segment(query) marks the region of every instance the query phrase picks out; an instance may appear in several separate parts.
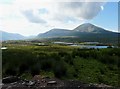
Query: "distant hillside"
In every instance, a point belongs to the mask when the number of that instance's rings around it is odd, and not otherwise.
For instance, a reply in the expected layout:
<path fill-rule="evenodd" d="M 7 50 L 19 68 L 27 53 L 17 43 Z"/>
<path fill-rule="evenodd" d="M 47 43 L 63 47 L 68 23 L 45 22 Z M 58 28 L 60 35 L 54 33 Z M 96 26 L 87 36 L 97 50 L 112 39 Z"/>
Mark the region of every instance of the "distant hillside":
<path fill-rule="evenodd" d="M 83 41 L 81 42 L 86 41 L 98 42 L 107 43 L 118 43 L 118 39 L 120 35 L 120 33 L 119 33 L 108 31 L 100 27 L 98 27 L 94 25 L 89 23 L 85 23 L 85 24 L 80 25 L 74 29 L 73 30 L 61 29 L 53 29 L 45 33 L 41 34 L 38 35 L 37 38 L 50 38 L 47 40 L 60 41 L 76 41 L 74 42 Z"/>
<path fill-rule="evenodd" d="M 42 38 L 46 38 L 57 37 L 66 36 L 70 35 L 72 31 L 65 29 L 59 29 L 55 28 L 57 29 L 53 29 L 45 33 L 41 34 L 38 35 L 38 37 Z"/>
<path fill-rule="evenodd" d="M 21 40 L 27 38 L 21 35 L 16 33 L 7 33 L 9 32 L 0 31 L 1 34 L 0 39 L 2 39 L 2 41 L 9 40 Z"/>
<path fill-rule="evenodd" d="M 2 33 L 1 37 L 0 38 L 1 39 L 4 41 L 7 40 L 18 40 L 31 39 L 35 39 L 35 38 L 44 40 L 44 39 L 48 41 L 48 40 L 51 41 L 61 41 L 76 42 L 90 42 L 88 41 L 95 42 L 110 43 L 116 43 L 114 44 L 118 43 L 118 39 L 120 39 L 119 36 L 120 38 L 120 33 L 113 32 L 106 30 L 102 28 L 89 23 L 85 23 L 85 24 L 80 25 L 74 29 L 72 30 L 64 29 L 60 29 L 56 28 L 44 33 L 39 34 L 38 36 L 26 37 L 19 34 L 4 32 L 5 31 L 0 31 L 0 33 Z"/>
<path fill-rule="evenodd" d="M 85 24 L 80 25 L 74 29 L 72 30 L 79 32 L 92 33 L 104 33 L 111 32 L 106 30 L 102 28 L 101 28 L 89 23 L 85 23 Z"/>

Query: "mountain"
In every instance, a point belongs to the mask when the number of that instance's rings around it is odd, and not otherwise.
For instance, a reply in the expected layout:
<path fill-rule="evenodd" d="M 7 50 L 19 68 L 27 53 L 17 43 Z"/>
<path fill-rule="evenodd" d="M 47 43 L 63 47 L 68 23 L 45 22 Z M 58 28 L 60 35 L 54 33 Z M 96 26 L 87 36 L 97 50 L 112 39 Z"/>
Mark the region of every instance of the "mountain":
<path fill-rule="evenodd" d="M 65 29 L 60 29 L 54 28 L 56 29 L 53 29 L 45 33 L 41 34 L 38 35 L 38 37 L 42 38 L 46 38 L 57 37 L 66 36 L 70 35 L 72 31 Z"/>
<path fill-rule="evenodd" d="M 9 33 L 4 31 L 0 31 L 1 35 L 0 39 L 2 39 L 2 41 L 11 40 L 21 40 L 27 38 L 19 34 L 15 33 Z"/>
<path fill-rule="evenodd" d="M 102 33 L 111 32 L 106 30 L 102 28 L 101 28 L 89 23 L 85 23 L 85 24 L 80 25 L 73 30 L 76 31 L 80 32 L 93 33 Z"/>
<path fill-rule="evenodd" d="M 118 38 L 120 35 L 120 33 L 113 32 L 106 30 L 102 28 L 89 23 L 85 23 L 85 24 L 80 25 L 74 29 L 73 30 L 61 29 L 53 29 L 45 33 L 41 34 L 38 35 L 37 38 L 49 38 L 50 40 L 57 41 L 73 41 L 77 42 L 75 41 L 83 42 L 90 41 L 95 42 L 110 43 L 118 43 Z"/>
<path fill-rule="evenodd" d="M 14 33 L 10 33 L 2 31 L 0 31 L 0 33 L 2 33 L 1 39 L 4 41 L 7 40 L 15 40 L 34 39 L 34 38 L 41 39 L 41 38 L 43 39 L 44 38 L 51 41 L 62 41 L 77 42 L 95 42 L 110 43 L 118 43 L 118 39 L 120 39 L 119 36 L 120 38 L 120 33 L 113 32 L 106 30 L 102 28 L 89 23 L 85 23 L 85 24 L 80 25 L 74 29 L 72 30 L 64 29 L 60 29 L 56 28 L 44 33 L 42 33 L 38 35 L 35 38 L 34 36 L 30 37 L 26 37 L 19 34 Z"/>

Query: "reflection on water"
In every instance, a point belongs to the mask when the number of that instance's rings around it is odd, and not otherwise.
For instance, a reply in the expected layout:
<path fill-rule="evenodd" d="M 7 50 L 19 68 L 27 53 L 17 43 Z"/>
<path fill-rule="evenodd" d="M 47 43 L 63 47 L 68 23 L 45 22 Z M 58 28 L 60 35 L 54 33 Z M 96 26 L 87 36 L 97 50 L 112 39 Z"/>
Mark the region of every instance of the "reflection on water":
<path fill-rule="evenodd" d="M 99 46 L 87 45 L 70 45 L 73 46 L 79 46 L 81 48 L 96 48 L 94 49 L 100 48 L 98 49 L 104 48 L 108 48 L 108 46 Z"/>
<path fill-rule="evenodd" d="M 7 47 L 1 47 L 2 50 L 7 49 Z"/>

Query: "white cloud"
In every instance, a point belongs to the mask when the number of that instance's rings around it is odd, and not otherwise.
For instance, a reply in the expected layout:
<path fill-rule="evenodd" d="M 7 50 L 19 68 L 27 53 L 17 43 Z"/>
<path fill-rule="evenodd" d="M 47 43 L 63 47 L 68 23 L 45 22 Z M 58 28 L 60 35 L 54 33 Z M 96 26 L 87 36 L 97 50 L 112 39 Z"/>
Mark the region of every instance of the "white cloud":
<path fill-rule="evenodd" d="M 104 3 L 102 2 L 65 2 L 61 3 L 58 3 L 60 4 L 56 6 L 58 6 L 58 10 L 56 12 L 58 17 L 59 14 L 64 16 L 68 16 L 74 18 L 76 18 L 80 20 L 82 19 L 83 20 L 88 20 L 94 18 L 97 14 L 98 16 L 98 13 L 104 8 L 101 8 Z M 56 16 L 55 14 L 54 18 Z"/>
<path fill-rule="evenodd" d="M 39 17 L 37 16 L 35 16 L 37 15 L 33 13 L 33 10 L 26 10 L 28 11 L 23 11 L 23 13 L 28 20 L 33 23 L 46 23 L 46 21 L 45 21 Z"/>
<path fill-rule="evenodd" d="M 83 2 L 74 2 L 71 0 L 68 3 L 68 0 L 65 1 L 67 2 L 54 2 L 56 1 L 49 2 L 52 0 L 12 0 L 12 3 L 10 4 L 0 4 L 0 12 L 3 12 L 1 13 L 0 14 L 0 20 L 2 20 L 2 24 L 1 25 L 3 29 L 2 30 L 10 32 L 16 32 L 20 33 L 24 35 L 32 35 L 44 32 L 49 30 L 53 28 L 53 27 L 58 28 L 66 28 L 71 29 L 84 22 L 87 20 L 94 18 L 103 8 L 103 2 L 87 2 L 91 0 L 83 0 L 85 1 Z M 105 1 L 107 0 L 103 0 Z"/>

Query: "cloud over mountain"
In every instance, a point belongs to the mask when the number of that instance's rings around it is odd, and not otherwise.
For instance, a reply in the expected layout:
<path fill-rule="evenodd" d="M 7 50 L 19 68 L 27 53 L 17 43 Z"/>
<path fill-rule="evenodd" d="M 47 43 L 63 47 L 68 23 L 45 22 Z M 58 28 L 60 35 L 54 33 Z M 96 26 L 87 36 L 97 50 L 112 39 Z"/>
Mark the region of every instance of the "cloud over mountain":
<path fill-rule="evenodd" d="M 45 21 L 39 17 L 34 14 L 33 11 L 34 10 L 25 10 L 27 11 L 23 11 L 24 16 L 31 22 L 34 23 L 46 23 L 46 21 Z"/>
<path fill-rule="evenodd" d="M 60 11 L 63 12 L 64 15 L 73 17 L 74 18 L 75 17 L 81 19 L 88 20 L 94 18 L 97 14 L 98 16 L 98 13 L 102 10 L 103 6 L 104 3 L 102 2 L 64 2 L 63 4 L 62 2 L 60 6 L 59 4 L 59 13 Z"/>
<path fill-rule="evenodd" d="M 104 2 L 88 2 L 90 0 L 85 1 L 87 2 L 73 2 L 74 1 L 68 2 L 53 2 L 49 3 L 47 2 L 43 3 L 39 3 L 40 7 L 38 6 L 35 7 L 35 8 L 31 6 L 31 12 L 27 10 L 23 12 L 26 12 L 24 13 L 23 13 L 29 21 L 34 22 L 39 22 L 39 21 L 44 23 L 45 21 L 49 23 L 50 20 L 53 20 L 63 22 L 67 22 L 72 21 L 74 22 L 79 20 L 79 21 L 83 20 L 81 21 L 85 20 L 89 20 L 93 18 L 98 15 L 98 14 L 103 8 Z M 33 16 L 32 10 L 33 11 L 40 11 L 38 10 L 43 9 L 41 13 L 39 13 L 33 14 L 35 15 L 37 16 L 35 16 Z M 35 17 L 38 16 L 41 16 L 39 17 Z M 48 13 L 45 13 L 46 12 Z"/>
<path fill-rule="evenodd" d="M 0 23 L 0 24 L 4 29 L 1 30 L 7 31 L 9 28 L 9 32 L 19 32 L 22 34 L 28 35 L 28 33 L 31 35 L 37 34 L 40 30 L 41 32 L 42 33 L 48 31 L 48 29 L 52 29 L 53 27 L 57 28 L 61 27 L 65 29 L 70 29 L 76 27 L 76 26 L 85 22 L 92 19 L 98 15 L 101 10 L 103 10 L 104 4 L 105 4 L 107 0 L 68 0 L 29 0 L 11 0 L 11 2 L 8 0 L 5 1 L 2 1 L 0 4 L 0 11 L 3 13 L 0 13 L 0 19 L 2 19 L 2 23 Z M 27 33 L 26 30 L 29 30 Z M 1 11 L 2 10 L 4 11 Z"/>
<path fill-rule="evenodd" d="M 66 22 L 64 23 L 71 22 L 83 22 L 83 20 L 89 20 L 93 18 L 99 14 L 99 13 L 103 8 L 103 6 L 106 0 L 102 0 L 102 2 L 99 0 L 96 3 L 95 0 L 78 0 L 80 1 L 76 0 L 66 0 L 62 1 L 58 0 L 58 1 L 51 0 L 47 0 L 43 1 L 43 0 L 40 1 L 36 0 L 37 1 L 31 0 L 15 0 L 13 4 L 13 6 L 23 14 L 28 20 L 29 21 L 33 23 L 45 23 L 47 22 L 48 24 L 52 22 L 50 21 L 58 21 L 63 23 Z M 33 13 L 36 12 L 38 13 Z"/>

